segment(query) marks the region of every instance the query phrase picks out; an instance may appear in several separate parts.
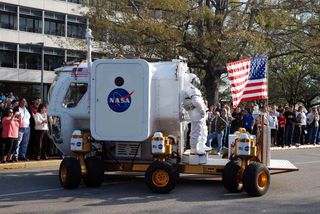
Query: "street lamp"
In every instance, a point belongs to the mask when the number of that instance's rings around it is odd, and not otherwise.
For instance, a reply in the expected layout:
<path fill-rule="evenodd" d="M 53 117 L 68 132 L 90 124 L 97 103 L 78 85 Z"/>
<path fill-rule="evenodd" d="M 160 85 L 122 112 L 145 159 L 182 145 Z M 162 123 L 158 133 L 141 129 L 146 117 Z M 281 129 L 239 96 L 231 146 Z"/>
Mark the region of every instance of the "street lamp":
<path fill-rule="evenodd" d="M 44 42 L 38 42 L 34 43 L 27 43 L 29 44 L 39 46 L 41 47 L 41 72 L 40 89 L 40 96 L 43 103 L 44 101 L 44 86 L 43 82 L 44 68 Z"/>

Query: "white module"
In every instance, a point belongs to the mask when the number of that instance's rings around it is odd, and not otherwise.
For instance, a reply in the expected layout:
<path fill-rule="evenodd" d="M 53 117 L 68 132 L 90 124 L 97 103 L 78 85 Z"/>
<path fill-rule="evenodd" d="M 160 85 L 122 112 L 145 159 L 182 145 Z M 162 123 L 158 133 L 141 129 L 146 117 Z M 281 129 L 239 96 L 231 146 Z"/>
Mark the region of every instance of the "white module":
<path fill-rule="evenodd" d="M 93 64 L 91 76 L 91 102 L 90 123 L 92 136 L 97 140 L 140 141 L 145 140 L 150 134 L 150 86 L 150 74 L 148 61 L 140 60 L 96 60 Z"/>

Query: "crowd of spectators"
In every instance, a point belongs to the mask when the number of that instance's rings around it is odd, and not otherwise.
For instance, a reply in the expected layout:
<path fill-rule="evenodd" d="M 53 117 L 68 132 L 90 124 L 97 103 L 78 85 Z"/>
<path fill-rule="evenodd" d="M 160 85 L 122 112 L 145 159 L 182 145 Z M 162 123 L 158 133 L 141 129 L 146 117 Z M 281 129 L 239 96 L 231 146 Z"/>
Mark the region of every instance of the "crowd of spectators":
<path fill-rule="evenodd" d="M 0 116 L 1 120 L 0 127 L 0 159 L 1 163 L 23 161 L 27 161 L 30 159 L 39 160 L 44 159 L 48 159 L 49 150 L 53 147 L 48 135 L 48 125 L 45 105 L 41 104 L 41 98 L 37 97 L 31 101 L 32 105 L 28 106 L 28 101 L 24 98 L 20 99 L 11 92 L 8 94 L 0 93 Z"/>
<path fill-rule="evenodd" d="M 319 109 L 315 107 L 306 109 L 302 106 L 295 108 L 287 106 L 263 105 L 264 106 L 255 105 L 247 106 L 241 105 L 234 109 L 230 108 L 229 104 L 222 105 L 218 104 L 209 107 L 208 118 L 209 133 L 208 137 L 207 146 L 211 147 L 214 141 L 217 144 L 216 151 L 219 155 L 223 146 L 227 147 L 228 135 L 237 131 L 240 127 L 244 127 L 250 133 L 256 135 L 259 126 L 261 126 L 263 117 L 265 124 L 268 124 L 271 130 L 271 146 L 286 147 L 297 146 L 309 144 L 315 145 L 320 143 L 319 118 Z"/>

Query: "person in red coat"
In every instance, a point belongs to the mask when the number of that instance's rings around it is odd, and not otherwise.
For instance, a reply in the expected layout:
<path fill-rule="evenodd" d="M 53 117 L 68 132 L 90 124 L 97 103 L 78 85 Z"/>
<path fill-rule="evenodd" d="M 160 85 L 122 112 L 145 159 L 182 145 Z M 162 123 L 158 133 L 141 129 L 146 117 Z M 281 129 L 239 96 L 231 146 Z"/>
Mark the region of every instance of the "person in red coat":
<path fill-rule="evenodd" d="M 284 147 L 285 133 L 285 129 L 287 121 L 284 115 L 283 116 L 283 112 L 279 112 L 278 120 L 278 124 L 277 139 L 277 145 L 282 147 L 282 148 Z"/>

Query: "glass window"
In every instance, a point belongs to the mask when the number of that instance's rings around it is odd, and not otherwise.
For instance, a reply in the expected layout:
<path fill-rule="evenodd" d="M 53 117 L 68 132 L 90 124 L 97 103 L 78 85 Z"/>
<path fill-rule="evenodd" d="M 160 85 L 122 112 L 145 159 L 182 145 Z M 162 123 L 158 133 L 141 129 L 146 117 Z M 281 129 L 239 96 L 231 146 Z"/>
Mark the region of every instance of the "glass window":
<path fill-rule="evenodd" d="M 36 46 L 24 45 L 20 45 L 19 62 L 19 68 L 30 69 L 34 69 L 41 70 L 41 48 Z"/>
<path fill-rule="evenodd" d="M 69 15 L 68 18 L 67 31 L 67 35 L 68 37 L 81 38 L 85 38 L 86 26 L 85 18 L 84 20 L 82 17 L 72 16 Z"/>
<path fill-rule="evenodd" d="M 27 8 L 21 8 L 20 11 L 20 24 L 19 29 L 22 31 L 33 32 L 38 33 L 42 33 L 42 11 L 38 10 L 35 10 Z"/>
<path fill-rule="evenodd" d="M 86 52 L 78 51 L 67 50 L 67 62 L 73 62 L 71 61 L 78 62 L 79 62 L 86 59 Z"/>
<path fill-rule="evenodd" d="M 63 66 L 64 60 L 64 50 L 57 49 L 53 49 L 45 48 L 44 65 L 44 69 L 52 71 L 57 68 Z"/>
<path fill-rule="evenodd" d="M 0 27 L 3 28 L 16 30 L 17 28 L 17 7 L 4 4 L 0 4 Z"/>
<path fill-rule="evenodd" d="M 16 68 L 17 58 L 17 47 L 15 44 L 1 43 L 0 44 L 0 67 L 5 67 Z"/>
<path fill-rule="evenodd" d="M 86 83 L 71 83 L 64 99 L 63 104 L 62 102 L 63 107 L 68 108 L 76 107 L 79 102 L 83 96 L 86 92 L 88 87 L 88 84 Z"/>
<path fill-rule="evenodd" d="M 79 4 L 82 4 L 83 0 L 68 0 L 68 2 Z"/>
<path fill-rule="evenodd" d="M 65 36 L 65 16 L 62 14 L 55 13 L 51 12 L 45 12 L 45 26 L 44 33 L 47 34 L 61 36 Z"/>

